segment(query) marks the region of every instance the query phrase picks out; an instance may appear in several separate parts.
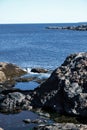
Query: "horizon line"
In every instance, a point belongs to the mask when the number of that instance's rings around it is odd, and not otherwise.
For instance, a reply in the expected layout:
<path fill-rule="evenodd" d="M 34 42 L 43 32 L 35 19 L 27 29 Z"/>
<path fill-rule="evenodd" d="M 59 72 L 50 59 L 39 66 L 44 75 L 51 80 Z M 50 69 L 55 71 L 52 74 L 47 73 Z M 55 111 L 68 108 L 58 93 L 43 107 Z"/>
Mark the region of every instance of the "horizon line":
<path fill-rule="evenodd" d="M 63 24 L 76 23 L 87 23 L 87 22 L 80 21 L 82 22 L 40 22 L 36 23 L 38 22 L 26 23 L 27 22 L 23 23 L 19 22 L 11 23 L 0 23 L 0 25 L 5 24 Z"/>

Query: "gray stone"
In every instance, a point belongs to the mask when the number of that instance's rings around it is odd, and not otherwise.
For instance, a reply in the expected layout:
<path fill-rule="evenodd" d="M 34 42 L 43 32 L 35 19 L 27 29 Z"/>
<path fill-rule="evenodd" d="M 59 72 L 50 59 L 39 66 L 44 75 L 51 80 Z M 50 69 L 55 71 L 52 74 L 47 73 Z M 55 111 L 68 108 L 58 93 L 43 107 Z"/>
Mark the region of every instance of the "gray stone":
<path fill-rule="evenodd" d="M 25 95 L 19 92 L 14 92 L 12 93 L 7 94 L 4 98 L 3 96 L 3 94 L 1 98 L 2 98 L 1 102 L 0 103 L 0 110 L 4 112 L 13 112 L 19 110 L 26 109 L 24 110 L 28 109 L 28 110 L 33 108 L 29 107 L 30 105 L 30 101 L 26 99 L 25 100 Z"/>

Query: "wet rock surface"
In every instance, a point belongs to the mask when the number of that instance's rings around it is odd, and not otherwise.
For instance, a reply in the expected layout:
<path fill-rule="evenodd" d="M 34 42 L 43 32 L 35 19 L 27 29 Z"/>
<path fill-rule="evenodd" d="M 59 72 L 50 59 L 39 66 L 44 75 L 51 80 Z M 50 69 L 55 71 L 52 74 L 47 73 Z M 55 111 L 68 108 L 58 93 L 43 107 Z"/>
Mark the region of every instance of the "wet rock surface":
<path fill-rule="evenodd" d="M 72 26 L 58 27 L 60 26 L 52 26 L 46 27 L 46 29 L 50 29 L 63 30 L 68 30 L 81 31 L 87 31 L 87 25 L 85 23 L 84 25 Z"/>
<path fill-rule="evenodd" d="M 54 70 L 51 76 L 45 82 L 40 85 L 40 87 L 36 88 L 33 93 L 34 94 L 33 96 L 32 105 L 35 107 L 48 107 L 53 109 L 60 113 L 64 113 L 65 112 L 72 115 L 85 116 L 87 117 L 87 53 L 79 53 L 77 54 L 73 54 L 67 57 L 63 64 L 58 68 Z"/>

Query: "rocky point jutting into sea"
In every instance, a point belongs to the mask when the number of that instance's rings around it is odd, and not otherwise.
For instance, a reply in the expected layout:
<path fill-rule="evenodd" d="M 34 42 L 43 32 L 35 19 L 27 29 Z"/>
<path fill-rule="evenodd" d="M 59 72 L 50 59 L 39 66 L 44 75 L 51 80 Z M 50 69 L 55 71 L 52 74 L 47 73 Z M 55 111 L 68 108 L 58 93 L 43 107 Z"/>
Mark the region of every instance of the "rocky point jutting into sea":
<path fill-rule="evenodd" d="M 31 91 L 32 90 L 25 91 L 14 88 L 16 80 L 22 75 L 27 73 L 27 72 L 20 68 L 15 65 L 7 63 L 0 63 L 0 109 L 1 112 L 10 113 L 21 110 L 33 110 L 33 108 L 36 109 L 44 109 L 48 108 L 52 110 L 62 114 L 66 113 L 71 115 L 71 117 L 74 116 L 79 116 L 83 118 L 87 117 L 87 54 L 86 52 L 82 52 L 80 53 L 72 54 L 67 57 L 62 65 L 54 70 L 49 78 L 45 81 L 38 86 L 40 87 L 38 87 Z M 59 126 L 56 125 L 55 127 L 57 130 Z M 51 126 L 48 128 L 51 130 Z M 41 126 L 41 128 L 43 127 L 45 126 Z M 78 129 L 80 129 L 79 126 Z M 87 126 L 85 126 L 86 127 L 87 129 Z"/>
<path fill-rule="evenodd" d="M 68 30 L 81 31 L 87 31 L 87 24 L 81 24 L 83 25 L 75 26 L 50 26 L 45 28 L 47 29 L 51 29 L 64 30 Z"/>

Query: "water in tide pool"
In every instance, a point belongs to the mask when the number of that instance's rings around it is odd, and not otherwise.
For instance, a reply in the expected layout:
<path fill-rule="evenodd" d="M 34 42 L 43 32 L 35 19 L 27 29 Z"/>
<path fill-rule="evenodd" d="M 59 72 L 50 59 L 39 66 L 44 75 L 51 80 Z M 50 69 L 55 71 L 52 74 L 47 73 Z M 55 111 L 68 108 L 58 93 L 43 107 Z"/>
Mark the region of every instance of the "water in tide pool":
<path fill-rule="evenodd" d="M 10 24 L 8 25 L 0 25 L 0 61 L 9 62 L 14 63 L 22 67 L 43 67 L 49 69 L 54 69 L 62 64 L 67 55 L 71 54 L 72 53 L 87 51 L 87 31 L 81 31 L 63 30 L 47 30 L 46 27 L 51 26 L 58 26 L 79 25 L 77 24 L 14 24 L 10 25 Z"/>

